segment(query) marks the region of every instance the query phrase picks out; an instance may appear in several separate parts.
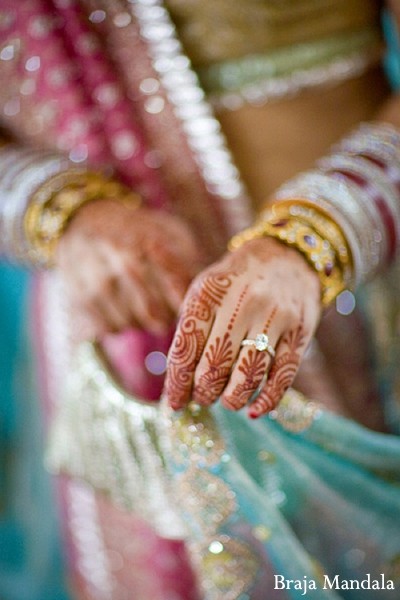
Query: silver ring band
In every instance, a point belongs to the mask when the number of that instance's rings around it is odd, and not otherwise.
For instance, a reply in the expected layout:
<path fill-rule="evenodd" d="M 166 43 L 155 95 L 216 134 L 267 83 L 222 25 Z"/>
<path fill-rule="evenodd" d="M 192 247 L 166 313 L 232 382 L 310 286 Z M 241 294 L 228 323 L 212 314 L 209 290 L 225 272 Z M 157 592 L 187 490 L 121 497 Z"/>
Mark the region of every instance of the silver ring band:
<path fill-rule="evenodd" d="M 241 346 L 253 346 L 259 351 L 265 351 L 269 353 L 271 357 L 275 357 L 275 352 L 274 348 L 270 345 L 268 335 L 262 333 L 256 335 L 255 339 L 245 339 L 241 342 Z"/>

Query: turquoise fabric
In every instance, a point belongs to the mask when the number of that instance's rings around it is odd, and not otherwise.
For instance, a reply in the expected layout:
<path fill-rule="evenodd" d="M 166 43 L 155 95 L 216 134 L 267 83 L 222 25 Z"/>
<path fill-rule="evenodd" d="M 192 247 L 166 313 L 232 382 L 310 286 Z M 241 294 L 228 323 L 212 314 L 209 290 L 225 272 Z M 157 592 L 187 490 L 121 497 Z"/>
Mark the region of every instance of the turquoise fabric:
<path fill-rule="evenodd" d="M 43 440 L 43 431 L 32 372 L 32 364 L 26 327 L 26 310 L 29 276 L 22 270 L 2 264 L 0 268 L 0 475 L 1 479 L 0 496 L 0 599 L 5 600 L 67 600 L 63 578 L 63 570 L 54 497 L 49 478 L 42 466 Z"/>
<path fill-rule="evenodd" d="M 309 412 L 311 405 L 291 391 L 284 409 L 253 422 L 243 412 L 231 413 L 218 404 L 212 408 L 213 423 L 202 414 L 173 418 L 179 425 L 171 466 L 176 488 L 198 500 L 182 502 L 182 511 L 195 544 L 196 552 L 202 556 L 204 572 L 218 582 L 219 598 L 229 598 L 229 586 L 238 585 L 245 574 L 240 573 L 240 562 L 257 565 L 250 586 L 234 599 L 244 600 L 298 600 L 305 597 L 319 600 L 397 600 L 400 581 L 400 437 L 373 432 L 353 422 L 320 409 Z M 230 562 L 230 547 L 237 562 L 238 575 L 224 576 L 229 585 L 224 590 L 224 580 L 217 571 Z M 381 581 L 383 572 L 386 583 L 379 589 L 359 589 L 349 582 Z M 274 575 L 299 582 L 298 587 L 279 588 Z M 225 511 L 229 498 L 233 498 L 232 510 Z M 330 587 L 337 574 L 339 583 Z M 294 431 L 293 426 L 297 421 L 300 431 Z M 219 446 L 222 438 L 226 447 Z"/>
<path fill-rule="evenodd" d="M 388 46 L 388 51 L 385 57 L 385 65 L 388 76 L 392 86 L 396 90 L 400 90 L 400 38 L 395 24 L 390 14 L 386 12 L 383 17 L 383 24 Z"/>

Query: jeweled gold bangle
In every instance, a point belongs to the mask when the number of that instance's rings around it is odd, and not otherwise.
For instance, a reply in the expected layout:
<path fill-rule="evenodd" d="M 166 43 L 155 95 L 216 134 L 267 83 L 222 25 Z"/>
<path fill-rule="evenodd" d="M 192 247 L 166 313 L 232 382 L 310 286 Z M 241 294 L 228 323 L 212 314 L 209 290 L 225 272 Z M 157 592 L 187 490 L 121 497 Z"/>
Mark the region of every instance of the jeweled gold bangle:
<path fill-rule="evenodd" d="M 351 281 L 353 272 L 353 264 L 351 252 L 349 245 L 343 232 L 339 226 L 331 217 L 328 213 L 321 208 L 317 207 L 307 200 L 302 198 L 285 200 L 274 203 L 260 214 L 260 219 L 270 220 L 271 218 L 280 219 L 295 219 L 309 226 L 320 236 L 328 242 L 336 254 L 336 260 L 343 271 L 345 280 L 349 283 Z"/>
<path fill-rule="evenodd" d="M 140 197 L 118 182 L 104 178 L 101 174 L 78 171 L 70 171 L 61 173 L 50 179 L 33 193 L 24 216 L 24 227 L 26 238 L 31 248 L 31 259 L 43 266 L 52 266 L 57 245 L 67 225 L 78 209 L 86 203 L 101 199 L 116 200 L 134 208 L 138 207 L 141 202 Z"/>
<path fill-rule="evenodd" d="M 324 306 L 329 305 L 339 293 L 346 289 L 346 283 L 342 266 L 338 262 L 336 252 L 327 239 L 318 234 L 314 228 L 298 219 L 294 218 L 280 219 L 272 216 L 267 220 L 261 221 L 254 226 L 240 233 L 231 240 L 229 249 L 234 250 L 250 240 L 265 237 L 272 237 L 300 251 L 319 276 L 321 287 L 321 299 Z"/>

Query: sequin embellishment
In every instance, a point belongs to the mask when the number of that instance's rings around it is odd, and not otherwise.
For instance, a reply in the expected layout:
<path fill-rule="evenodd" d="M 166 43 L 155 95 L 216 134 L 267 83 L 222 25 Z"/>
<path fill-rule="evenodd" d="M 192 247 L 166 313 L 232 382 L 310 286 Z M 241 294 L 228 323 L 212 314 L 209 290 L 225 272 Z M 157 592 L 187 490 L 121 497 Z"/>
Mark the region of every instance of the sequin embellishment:
<path fill-rule="evenodd" d="M 309 428 L 312 424 L 315 418 L 319 418 L 320 410 L 317 404 L 309 401 L 298 391 L 290 389 L 284 396 L 276 409 L 269 414 L 269 418 L 276 421 L 286 430 L 295 433 L 299 433 Z"/>

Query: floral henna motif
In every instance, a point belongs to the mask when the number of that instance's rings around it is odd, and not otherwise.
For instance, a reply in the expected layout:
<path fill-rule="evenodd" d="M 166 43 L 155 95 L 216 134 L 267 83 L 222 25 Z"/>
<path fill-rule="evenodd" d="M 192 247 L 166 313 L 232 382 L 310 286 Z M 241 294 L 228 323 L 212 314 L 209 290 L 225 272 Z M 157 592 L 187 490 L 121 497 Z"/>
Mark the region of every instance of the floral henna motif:
<path fill-rule="evenodd" d="M 265 353 L 262 353 L 252 349 L 242 359 L 238 369 L 245 377 L 244 381 L 236 386 L 231 394 L 224 398 L 226 404 L 235 409 L 240 409 L 246 404 L 261 382 L 265 374 L 268 362 L 268 358 Z"/>
<path fill-rule="evenodd" d="M 289 331 L 283 338 L 281 343 L 287 345 L 287 351 L 283 354 L 277 356 L 271 367 L 266 385 L 250 409 L 250 416 L 254 418 L 271 410 L 277 405 L 284 393 L 292 383 L 297 372 L 301 357 L 300 350 L 305 344 L 305 338 L 303 326 L 303 321 L 302 321 L 297 329 Z"/>
<path fill-rule="evenodd" d="M 223 337 L 217 336 L 215 342 L 211 344 L 209 349 L 205 354 L 208 364 L 207 371 L 201 377 L 195 388 L 193 399 L 203 405 L 208 405 L 215 401 L 223 389 L 227 379 L 230 373 L 233 360 L 233 355 L 232 342 L 230 338 L 229 333 L 225 333 Z"/>
<path fill-rule="evenodd" d="M 194 399 L 204 404 L 210 404 L 220 395 L 230 374 L 233 361 L 232 341 L 229 338 L 229 333 L 226 333 L 222 341 L 220 337 L 217 337 L 215 345 L 211 343 L 210 350 L 205 353 L 209 364 L 209 368 L 205 374 L 201 377 L 199 383 L 196 387 Z M 248 290 L 247 284 L 240 295 L 227 327 L 228 332 L 232 331 L 241 306 Z"/>

